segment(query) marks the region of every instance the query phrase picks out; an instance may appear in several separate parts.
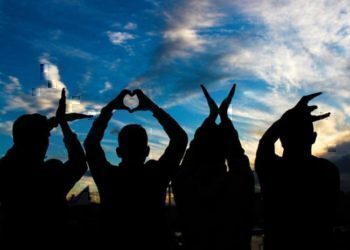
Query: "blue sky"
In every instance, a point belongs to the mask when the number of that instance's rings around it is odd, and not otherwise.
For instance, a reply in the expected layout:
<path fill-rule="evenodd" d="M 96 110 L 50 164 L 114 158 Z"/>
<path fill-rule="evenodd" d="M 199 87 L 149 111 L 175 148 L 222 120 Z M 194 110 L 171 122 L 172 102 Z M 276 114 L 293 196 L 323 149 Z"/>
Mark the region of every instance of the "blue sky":
<path fill-rule="evenodd" d="M 10 1 L 0 0 L 0 102 L 3 107 L 0 118 L 0 154 L 3 155 L 12 143 L 10 134 L 13 120 L 21 114 L 37 112 L 51 116 L 56 108 L 60 88 L 66 87 L 70 98 L 69 111 L 95 114 L 123 88 L 141 88 L 178 120 L 191 137 L 208 112 L 198 84 L 205 84 L 218 103 L 224 98 L 233 82 L 238 84 L 230 114 L 239 132 L 244 146 L 253 166 L 258 139 L 271 123 L 282 115 L 283 111 L 293 106 L 302 95 L 322 90 L 325 94 L 313 102 L 319 106 L 320 112 L 332 111 L 332 117 L 316 125 L 319 136 L 313 153 L 335 160 L 342 159 L 348 155 L 350 137 L 349 122 L 350 102 L 350 2 L 340 0 L 316 1 L 288 0 L 280 1 L 258 0 L 236 1 L 229 0 L 123 1 L 58 0 L 46 1 Z M 128 122 L 143 124 L 149 132 L 152 158 L 158 158 L 169 141 L 151 114 L 116 112 L 106 133 L 103 145 L 111 162 L 119 163 L 114 152 L 118 130 Z M 52 133 L 48 157 L 66 158 L 60 131 Z M 93 120 L 74 122 L 72 126 L 83 142 Z M 350 170 L 346 167 L 342 171 L 343 185 L 349 187 Z M 40 63 L 46 64 L 46 71 L 40 75 Z M 47 89 L 47 80 L 52 82 L 56 89 Z M 90 183 L 90 179 L 86 178 L 79 185 Z M 338 151 L 331 153 L 327 151 L 335 146 Z M 80 103 L 71 98 L 80 95 Z"/>

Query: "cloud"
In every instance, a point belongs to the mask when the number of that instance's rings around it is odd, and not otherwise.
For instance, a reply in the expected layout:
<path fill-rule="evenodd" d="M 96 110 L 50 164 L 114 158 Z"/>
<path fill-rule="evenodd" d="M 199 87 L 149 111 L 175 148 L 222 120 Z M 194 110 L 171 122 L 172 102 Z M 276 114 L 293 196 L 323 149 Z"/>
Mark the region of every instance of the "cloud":
<path fill-rule="evenodd" d="M 3 121 L 5 122 L 0 122 L 0 133 L 7 134 L 5 135 L 11 134 L 12 130 L 13 121 L 12 123 L 12 121 Z"/>
<path fill-rule="evenodd" d="M 198 0 L 183 1 L 181 4 L 171 11 L 164 14 L 168 25 L 166 30 L 164 30 L 163 35 L 164 43 L 158 56 L 162 59 L 168 60 L 177 57 L 189 56 L 194 52 L 198 52 L 203 50 L 206 43 L 205 36 L 201 35 L 200 32 L 215 26 L 218 20 L 222 15 L 215 11 L 214 2 Z"/>
<path fill-rule="evenodd" d="M 58 29 L 56 30 L 54 30 L 50 32 L 50 38 L 53 40 L 57 40 L 61 38 L 63 32 L 61 31 L 63 30 Z"/>
<path fill-rule="evenodd" d="M 112 89 L 113 88 L 112 84 L 108 81 L 107 80 L 104 84 L 104 88 L 100 90 L 99 91 L 100 94 L 102 94 Z"/>
<path fill-rule="evenodd" d="M 109 121 L 111 125 L 112 123 L 113 127 L 110 132 L 110 133 L 114 135 L 118 135 L 120 131 L 123 127 L 127 125 L 127 123 L 119 121 L 120 120 L 113 119 Z M 114 141 L 111 142 L 114 143 Z"/>
<path fill-rule="evenodd" d="M 315 100 L 323 110 L 332 112 L 332 116 L 326 120 L 315 124 L 320 135 L 314 147 L 314 153 L 323 156 L 332 145 L 337 145 L 350 140 L 349 135 L 350 128 L 347 122 L 349 118 L 348 113 L 350 90 L 348 83 L 350 82 L 349 64 L 350 33 L 349 18 L 350 8 L 346 1 L 316 1 L 312 2 L 298 1 L 246 1 L 244 2 L 235 2 L 233 6 L 239 9 L 251 24 L 256 25 L 256 36 L 249 41 L 234 43 L 233 47 L 228 46 L 230 52 L 220 58 L 222 65 L 226 65 L 228 71 L 239 71 L 246 75 L 250 75 L 266 84 L 268 88 L 261 93 L 249 94 L 245 96 L 264 105 L 254 107 L 266 113 L 266 119 L 268 125 L 272 120 L 267 111 L 271 114 L 282 114 L 284 110 L 294 105 L 301 95 L 318 91 L 324 91 L 326 96 L 321 101 Z"/>
<path fill-rule="evenodd" d="M 197 0 L 191 0 L 187 1 L 182 1 L 162 13 L 165 20 L 165 29 L 161 31 L 162 37 L 160 44 L 156 48 L 151 59 L 148 69 L 129 84 L 129 88 L 141 87 L 150 95 L 155 98 L 167 92 L 167 101 L 164 105 L 169 107 L 178 105 L 184 99 L 197 94 L 199 84 L 204 82 L 210 84 L 224 78 L 226 74 L 222 74 L 213 67 L 217 59 L 216 55 L 207 51 L 212 45 L 206 33 L 219 24 L 223 14 L 219 13 L 214 2 L 206 0 L 201 1 Z M 165 84 L 159 85 L 159 82 L 168 82 Z"/>
<path fill-rule="evenodd" d="M 134 35 L 131 34 L 126 32 L 117 32 L 107 31 L 107 34 L 111 43 L 115 45 L 121 45 L 125 43 L 129 40 L 131 40 L 135 39 Z"/>
<path fill-rule="evenodd" d="M 34 113 L 38 112 L 46 115 L 53 116 L 55 113 L 61 94 L 61 90 L 65 87 L 67 95 L 67 112 L 80 112 L 94 115 L 98 113 L 102 106 L 101 104 L 89 101 L 80 100 L 80 96 L 73 98 L 69 96 L 69 91 L 66 85 L 61 80 L 58 67 L 54 64 L 45 56 L 40 58 L 39 62 L 46 65 L 43 74 L 45 81 L 50 81 L 52 87 L 42 86 L 33 90 L 30 95 L 22 90 L 22 86 L 18 78 L 12 76 L 8 76 L 9 82 L 0 81 L 5 90 L 2 94 L 2 97 L 6 105 L 2 110 L 2 114 L 18 110 L 24 111 L 30 113 Z"/>
<path fill-rule="evenodd" d="M 80 48 L 77 48 L 73 46 L 62 43 L 58 43 L 53 40 L 53 42 L 48 40 L 44 40 L 44 37 L 43 39 L 37 40 L 35 39 L 28 42 L 33 46 L 33 47 L 42 51 L 46 51 L 53 54 L 59 53 L 65 56 L 72 58 L 76 58 L 88 61 L 102 61 L 105 63 L 100 57 L 93 54 Z"/>
<path fill-rule="evenodd" d="M 128 22 L 124 27 L 124 29 L 129 30 L 133 30 L 137 29 L 138 25 L 137 24 L 132 22 Z"/>
<path fill-rule="evenodd" d="M 273 88 L 280 88 L 290 91 L 313 91 L 317 88 L 338 96 L 343 99 L 350 97 L 350 90 L 347 86 L 350 77 L 349 68 L 349 45 L 350 41 L 348 20 L 350 11 L 348 5 L 343 1 L 320 1 L 309 3 L 302 1 L 250 1 L 240 2 L 214 1 L 201 1 L 192 0 L 183 2 L 172 9 L 163 12 L 167 25 L 163 33 L 163 40 L 155 52 L 148 70 L 133 81 L 129 86 L 134 87 L 142 86 L 150 89 L 154 87 L 154 83 L 162 80 L 169 74 L 178 75 L 169 84 L 161 88 L 170 88 L 173 84 L 182 98 L 198 90 L 198 85 L 202 80 L 209 85 L 213 85 L 233 77 L 257 80 Z M 244 21 L 249 30 L 243 28 L 237 33 L 230 33 L 220 32 L 220 27 L 224 27 L 228 31 L 232 25 L 238 25 L 227 17 L 234 14 Z M 337 88 L 333 88 L 333 83 L 346 91 L 336 92 Z M 196 60 L 195 67 L 191 65 L 191 59 Z M 174 102 L 179 99 L 173 96 Z M 197 62 L 203 60 L 203 65 Z M 215 27 L 217 32 L 213 33 Z"/>
<path fill-rule="evenodd" d="M 257 77 L 273 87 L 308 89 L 313 88 L 313 85 L 337 95 L 349 96 L 349 89 L 346 85 L 350 77 L 348 60 L 350 40 L 349 31 L 349 16 L 350 6 L 344 1 L 316 1 L 309 3 L 302 1 L 248 1 L 243 4 L 236 2 L 234 6 L 239 8 L 243 14 L 250 18 L 251 22 L 259 27 L 257 38 L 253 39 L 251 43 L 241 44 L 236 49 L 236 53 L 232 53 L 223 58 L 225 62 L 233 67 L 253 73 Z M 334 90 L 333 83 L 342 88 L 346 91 L 341 94 Z"/>
<path fill-rule="evenodd" d="M 240 103 L 234 104 L 232 114 L 240 130 L 246 149 L 251 159 L 254 159 L 258 141 L 268 126 L 296 103 L 302 95 L 324 90 L 324 96 L 315 101 L 324 112 L 331 111 L 332 115 L 329 119 L 316 123 L 316 129 L 319 133 L 318 141 L 314 146 L 314 154 L 324 155 L 332 145 L 338 145 L 349 140 L 348 134 L 350 130 L 348 125 L 350 108 L 350 59 L 350 26 L 348 21 L 350 17 L 350 7 L 346 1 L 321 1 L 307 2 L 299 0 L 293 1 L 260 1 L 256 0 L 240 1 L 192 1 L 183 2 L 164 13 L 166 23 L 161 42 L 154 54 L 149 68 L 128 86 L 133 87 L 141 87 L 153 91 L 154 96 L 167 95 L 166 107 L 182 106 L 197 113 L 200 109 L 196 105 L 200 94 L 199 84 L 204 83 L 215 92 L 232 79 L 236 79 L 239 87 L 244 89 Z M 167 83 L 159 87 L 159 82 Z M 235 31 L 240 24 L 241 29 Z"/>
<path fill-rule="evenodd" d="M 7 77 L 0 73 L 0 86 L 2 90 L 5 94 L 10 94 L 14 92 L 20 91 L 22 88 L 18 78 L 13 76 L 7 76 Z M 4 78 L 6 79 L 3 79 Z"/>

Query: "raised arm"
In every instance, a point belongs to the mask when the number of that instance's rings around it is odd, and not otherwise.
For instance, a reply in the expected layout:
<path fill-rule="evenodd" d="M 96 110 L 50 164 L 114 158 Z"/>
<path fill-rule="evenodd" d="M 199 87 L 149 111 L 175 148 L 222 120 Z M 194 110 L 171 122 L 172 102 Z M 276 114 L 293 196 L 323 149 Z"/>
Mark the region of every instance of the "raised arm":
<path fill-rule="evenodd" d="M 68 160 L 64 164 L 64 177 L 66 181 L 67 186 L 67 190 L 73 187 L 73 186 L 82 176 L 86 172 L 87 168 L 86 160 L 85 158 L 85 154 L 76 134 L 72 131 L 68 124 L 67 120 L 65 118 L 66 104 L 66 100 L 65 89 L 63 89 L 61 98 L 59 102 L 59 106 L 56 113 L 56 119 L 61 128 L 63 134 L 65 146 L 68 152 Z"/>
<path fill-rule="evenodd" d="M 140 105 L 136 110 L 148 110 L 152 112 L 154 117 L 156 118 L 165 131 L 168 136 L 170 140 L 169 144 L 162 156 L 160 157 L 159 161 L 162 165 L 167 166 L 167 170 L 169 174 L 173 173 L 175 168 L 178 167 L 186 149 L 187 144 L 188 140 L 186 132 L 180 126 L 171 116 L 158 106 L 151 100 L 140 90 L 135 90 L 134 93 L 138 96 Z"/>
<path fill-rule="evenodd" d="M 308 106 L 308 102 L 323 93 L 320 92 L 308 95 L 302 97 L 298 103 L 291 109 L 284 113 L 282 117 L 277 121 L 268 129 L 260 140 L 257 152 L 255 166 L 260 179 L 265 175 L 266 171 L 268 171 L 272 164 L 268 164 L 272 161 L 279 158 L 275 153 L 275 149 L 274 144 L 280 137 L 283 131 L 288 127 L 293 127 L 293 124 L 297 124 L 305 122 L 313 122 L 324 119 L 330 116 L 330 113 L 327 113 L 320 115 L 315 116 L 310 113 L 316 109 L 317 109 L 317 106 Z"/>
<path fill-rule="evenodd" d="M 86 151 L 86 157 L 92 174 L 95 179 L 100 177 L 100 176 L 104 175 L 105 169 L 109 164 L 105 156 L 101 143 L 104 133 L 113 114 L 113 110 L 122 109 L 127 109 L 123 103 L 123 99 L 127 93 L 131 93 L 127 90 L 123 90 L 120 94 L 103 108 L 102 109 L 100 114 L 94 122 L 84 142 L 84 146 Z"/>
<path fill-rule="evenodd" d="M 281 120 L 278 120 L 270 127 L 268 129 L 264 134 L 260 140 L 259 143 L 257 151 L 256 160 L 256 164 L 258 168 L 260 164 L 260 162 L 271 160 L 274 160 L 277 156 L 275 153 L 275 144 L 279 138 L 280 137 L 281 129 Z"/>
<path fill-rule="evenodd" d="M 223 142 L 225 146 L 228 168 L 229 166 L 229 172 L 238 174 L 246 179 L 253 179 L 253 177 L 248 158 L 245 154 L 244 150 L 239 139 L 239 136 L 232 122 L 228 116 L 228 108 L 232 101 L 235 92 L 236 84 L 234 84 L 231 89 L 227 97 L 223 101 L 220 106 L 219 111 L 221 122 L 220 126 L 223 132 Z"/>
<path fill-rule="evenodd" d="M 186 153 L 182 162 L 182 166 L 180 174 L 178 179 L 183 179 L 190 178 L 196 172 L 199 165 L 199 161 L 203 156 L 204 149 L 205 145 L 205 141 L 207 136 L 210 131 L 212 126 L 216 126 L 215 121 L 219 114 L 219 109 L 217 105 L 208 92 L 204 85 L 200 85 L 205 98 L 209 109 L 209 113 L 201 125 L 196 131 L 188 149 Z"/>

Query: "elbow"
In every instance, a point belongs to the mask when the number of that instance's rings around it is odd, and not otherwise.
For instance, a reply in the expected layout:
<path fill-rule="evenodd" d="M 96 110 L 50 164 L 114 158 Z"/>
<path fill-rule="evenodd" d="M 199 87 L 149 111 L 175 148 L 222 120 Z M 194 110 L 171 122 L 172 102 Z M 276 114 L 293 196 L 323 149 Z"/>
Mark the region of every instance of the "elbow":
<path fill-rule="evenodd" d="M 259 147 L 264 145 L 265 144 L 269 142 L 269 138 L 266 137 L 266 136 L 262 136 L 264 137 L 260 138 L 259 143 Z"/>
<path fill-rule="evenodd" d="M 186 149 L 188 142 L 188 137 L 187 133 L 183 130 L 182 130 L 177 137 L 178 143 L 180 144 L 182 148 Z"/>
<path fill-rule="evenodd" d="M 188 142 L 188 137 L 185 131 L 181 128 L 180 129 L 175 132 L 177 133 L 172 133 L 169 139 L 170 139 L 170 143 L 177 146 L 178 148 L 182 148 L 186 149 Z"/>

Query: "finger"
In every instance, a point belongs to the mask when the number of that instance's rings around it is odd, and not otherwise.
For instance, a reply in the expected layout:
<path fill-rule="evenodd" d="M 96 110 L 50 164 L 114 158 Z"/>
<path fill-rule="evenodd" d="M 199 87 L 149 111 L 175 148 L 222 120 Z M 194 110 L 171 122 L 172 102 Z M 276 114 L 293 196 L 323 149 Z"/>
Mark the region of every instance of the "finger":
<path fill-rule="evenodd" d="M 331 113 L 329 112 L 324 114 L 316 116 L 311 116 L 312 123 L 313 122 L 318 121 L 329 117 Z"/>
<path fill-rule="evenodd" d="M 143 91 L 141 89 L 137 89 L 133 91 L 133 94 L 140 95 L 144 95 Z"/>
<path fill-rule="evenodd" d="M 228 100 L 230 100 L 231 101 L 234 95 L 236 87 L 236 83 L 235 85 L 234 83 L 230 91 L 228 97 L 227 95 Z"/>
<path fill-rule="evenodd" d="M 211 98 L 207 90 L 204 85 L 200 85 L 201 88 L 206 98 L 206 99 L 210 99 Z"/>
<path fill-rule="evenodd" d="M 78 119 L 82 119 L 89 118 L 93 117 L 93 115 L 89 115 L 77 113 L 68 113 L 70 114 L 66 114 L 65 117 L 67 121 L 73 121 Z"/>
<path fill-rule="evenodd" d="M 131 96 L 131 91 L 127 89 L 123 89 L 120 93 L 119 95 L 122 96 L 126 96 L 124 95 L 130 94 Z"/>
<path fill-rule="evenodd" d="M 316 105 L 312 105 L 314 106 L 309 106 L 307 107 L 307 111 L 311 113 L 312 112 L 318 108 L 318 106 Z"/>
<path fill-rule="evenodd" d="M 309 104 L 307 103 L 316 97 L 322 94 L 322 92 L 318 92 L 316 93 L 315 93 L 308 95 L 302 97 L 298 103 L 298 105 L 304 105 Z"/>
<path fill-rule="evenodd" d="M 64 102 L 66 99 L 66 93 L 65 88 L 63 88 L 61 94 L 61 98 Z"/>
<path fill-rule="evenodd" d="M 207 90 L 204 86 L 205 85 L 200 85 L 202 89 L 203 92 L 209 106 L 210 104 L 213 105 L 214 103 L 214 102 Z"/>

